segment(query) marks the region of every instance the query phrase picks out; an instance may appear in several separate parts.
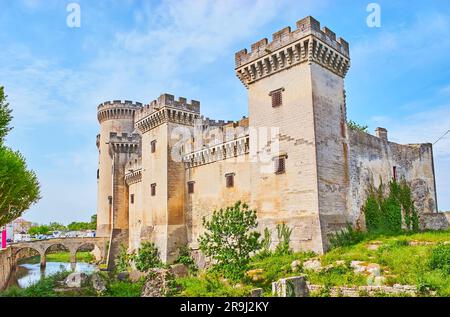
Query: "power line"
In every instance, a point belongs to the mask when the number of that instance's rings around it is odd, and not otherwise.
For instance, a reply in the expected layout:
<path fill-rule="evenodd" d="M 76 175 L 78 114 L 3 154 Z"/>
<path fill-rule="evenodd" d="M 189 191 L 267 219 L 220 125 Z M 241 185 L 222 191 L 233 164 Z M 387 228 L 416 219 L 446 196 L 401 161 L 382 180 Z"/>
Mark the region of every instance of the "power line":
<path fill-rule="evenodd" d="M 447 131 L 432 144 L 434 145 L 435 144 L 443 138 L 449 133 L 450 133 L 450 130 Z"/>

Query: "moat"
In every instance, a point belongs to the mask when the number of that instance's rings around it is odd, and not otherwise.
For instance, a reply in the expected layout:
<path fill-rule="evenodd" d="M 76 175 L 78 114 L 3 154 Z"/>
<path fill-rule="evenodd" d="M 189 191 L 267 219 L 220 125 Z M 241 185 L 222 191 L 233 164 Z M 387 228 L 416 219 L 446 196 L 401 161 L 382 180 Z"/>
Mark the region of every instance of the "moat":
<path fill-rule="evenodd" d="M 15 286 L 22 288 L 26 288 L 32 285 L 37 283 L 41 278 L 50 276 L 58 272 L 65 271 L 83 272 L 89 274 L 95 271 L 98 267 L 94 264 L 88 263 L 77 263 L 73 271 L 70 263 L 64 262 L 47 262 L 45 269 L 41 269 L 40 263 L 23 263 L 17 266 L 14 272 L 12 272 L 8 287 Z"/>

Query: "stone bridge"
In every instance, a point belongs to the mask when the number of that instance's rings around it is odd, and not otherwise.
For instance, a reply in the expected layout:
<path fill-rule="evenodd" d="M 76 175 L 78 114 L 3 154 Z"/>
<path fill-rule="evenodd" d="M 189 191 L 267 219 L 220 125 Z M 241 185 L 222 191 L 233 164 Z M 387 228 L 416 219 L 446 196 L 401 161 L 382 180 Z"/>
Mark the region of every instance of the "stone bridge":
<path fill-rule="evenodd" d="M 46 267 L 46 256 L 49 249 L 53 246 L 59 245 L 65 247 L 70 253 L 70 261 L 72 266 L 74 267 L 76 263 L 76 256 L 77 252 L 81 247 L 91 245 L 94 247 L 94 254 L 97 261 L 102 262 L 106 261 L 107 244 L 109 240 L 108 238 L 98 237 L 87 237 L 83 238 L 60 238 L 14 243 L 10 245 L 12 252 L 12 256 L 15 262 L 18 260 L 19 251 L 26 249 L 32 249 L 37 251 L 40 256 L 41 267 Z"/>

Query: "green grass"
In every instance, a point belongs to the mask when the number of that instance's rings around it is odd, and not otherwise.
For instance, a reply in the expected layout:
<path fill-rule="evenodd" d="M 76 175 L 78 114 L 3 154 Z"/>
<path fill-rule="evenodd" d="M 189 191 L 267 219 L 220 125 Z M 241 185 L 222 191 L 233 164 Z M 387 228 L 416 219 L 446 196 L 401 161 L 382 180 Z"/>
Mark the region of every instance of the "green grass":
<path fill-rule="evenodd" d="M 50 253 L 46 255 L 46 261 L 49 262 L 60 262 L 69 263 L 70 261 L 70 253 L 68 252 L 59 252 L 55 253 Z M 88 251 L 84 252 L 80 251 L 81 252 L 77 252 L 77 257 L 76 255 L 77 262 L 80 262 L 91 263 L 95 262 L 95 257 Z M 23 259 L 19 261 L 19 264 L 25 264 L 23 263 L 32 264 L 40 263 L 40 256 L 34 256 L 29 258 Z"/>
<path fill-rule="evenodd" d="M 178 296 L 247 296 L 252 288 L 263 288 L 265 296 L 271 296 L 271 284 L 281 278 L 305 274 L 310 283 L 331 287 L 336 286 L 360 286 L 367 285 L 367 276 L 353 272 L 349 262 L 357 260 L 380 264 L 382 270 L 382 274 L 386 279 L 386 285 L 400 284 L 417 286 L 424 296 L 430 295 L 429 291 L 434 291 L 439 296 L 450 296 L 450 276 L 446 271 L 448 267 L 444 265 L 431 265 L 432 252 L 441 245 L 439 252 L 434 251 L 440 262 L 444 261 L 449 254 L 442 250 L 442 242 L 450 241 L 450 230 L 445 231 L 414 233 L 404 233 L 396 235 L 366 235 L 363 241 L 351 246 L 336 248 L 319 257 L 323 267 L 332 264 L 333 267 L 317 272 L 303 270 L 301 265 L 295 273 L 291 270 L 291 263 L 295 260 L 302 262 L 317 256 L 310 252 L 302 252 L 285 255 L 272 255 L 262 258 L 257 256 L 252 258 L 248 270 L 262 269 L 257 282 L 246 276 L 240 283 L 240 287 L 236 288 L 231 284 L 220 279 L 211 277 L 211 273 L 200 272 L 199 275 L 176 280 L 182 289 Z M 430 242 L 432 244 L 411 246 L 410 241 Z M 376 242 L 381 245 L 375 250 L 368 249 L 368 245 Z M 344 264 L 336 265 L 338 260 L 345 260 Z M 323 291 L 319 296 L 327 296 L 327 292 Z M 443 246 L 450 249 L 450 244 Z M 377 296 L 388 296 L 381 293 Z"/>
<path fill-rule="evenodd" d="M 140 297 L 142 288 L 143 287 L 143 283 L 142 281 L 134 283 L 127 281 L 110 281 L 112 282 L 108 283 L 107 289 L 104 295 L 104 296 L 111 297 Z"/>

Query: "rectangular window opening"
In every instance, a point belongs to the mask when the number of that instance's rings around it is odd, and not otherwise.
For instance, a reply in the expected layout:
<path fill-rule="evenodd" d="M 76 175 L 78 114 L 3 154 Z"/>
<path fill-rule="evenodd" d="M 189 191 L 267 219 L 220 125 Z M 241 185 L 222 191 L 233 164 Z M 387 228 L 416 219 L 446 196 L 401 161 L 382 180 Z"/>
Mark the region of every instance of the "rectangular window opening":
<path fill-rule="evenodd" d="M 155 140 L 151 142 L 151 153 L 155 153 L 156 151 L 156 140 Z"/>
<path fill-rule="evenodd" d="M 284 174 L 285 172 L 285 163 L 286 157 L 284 156 L 280 157 L 278 157 L 274 159 L 274 162 L 275 174 Z"/>
<path fill-rule="evenodd" d="M 131 194 L 130 197 L 130 203 L 133 204 L 134 204 L 134 194 Z"/>
<path fill-rule="evenodd" d="M 230 173 L 225 175 L 226 179 L 226 186 L 227 188 L 231 188 L 234 187 L 234 175 L 235 175 L 234 173 Z"/>
<path fill-rule="evenodd" d="M 193 181 L 189 182 L 188 183 L 188 194 L 193 194 L 194 192 L 194 186 L 195 182 L 191 182 Z"/>
<path fill-rule="evenodd" d="M 284 90 L 284 88 L 280 88 L 280 89 L 275 90 L 269 93 L 269 97 L 270 95 L 272 99 L 272 107 L 278 107 L 282 105 L 282 93 Z"/>
<path fill-rule="evenodd" d="M 155 196 L 156 194 L 156 184 L 151 184 L 151 196 Z"/>

